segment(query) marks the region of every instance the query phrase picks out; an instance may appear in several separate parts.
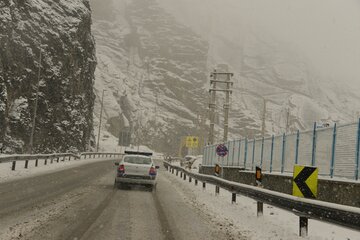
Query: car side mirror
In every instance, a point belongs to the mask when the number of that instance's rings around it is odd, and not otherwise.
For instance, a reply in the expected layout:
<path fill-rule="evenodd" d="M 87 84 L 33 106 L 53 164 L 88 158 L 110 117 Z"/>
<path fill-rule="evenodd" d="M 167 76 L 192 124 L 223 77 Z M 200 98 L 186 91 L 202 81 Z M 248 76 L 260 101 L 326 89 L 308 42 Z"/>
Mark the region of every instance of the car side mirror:
<path fill-rule="evenodd" d="M 119 166 L 119 162 L 115 162 L 115 164 L 114 162 L 115 166 Z"/>
<path fill-rule="evenodd" d="M 160 169 L 160 166 L 155 166 L 156 169 Z"/>

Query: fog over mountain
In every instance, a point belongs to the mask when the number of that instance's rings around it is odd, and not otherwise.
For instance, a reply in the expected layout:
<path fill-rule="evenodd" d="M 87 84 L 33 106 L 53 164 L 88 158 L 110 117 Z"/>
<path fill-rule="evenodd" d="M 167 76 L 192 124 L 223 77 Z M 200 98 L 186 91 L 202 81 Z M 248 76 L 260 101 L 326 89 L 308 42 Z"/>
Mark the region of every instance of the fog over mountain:
<path fill-rule="evenodd" d="M 176 16 L 178 20 L 191 27 L 211 41 L 214 38 L 221 37 L 241 44 L 251 32 L 263 36 L 264 40 L 273 39 L 282 43 L 284 47 L 301 55 L 324 77 L 347 83 L 360 89 L 360 1 L 356 0 L 315 0 L 294 1 L 280 0 L 271 1 L 261 0 L 209 0 L 205 2 L 201 0 L 157 0 Z"/>
<path fill-rule="evenodd" d="M 92 0 L 93 18 L 93 32 L 96 40 L 98 64 L 96 74 L 95 91 L 97 95 L 95 106 L 95 128 L 98 122 L 101 94 L 105 88 L 105 113 L 106 125 L 102 127 L 116 137 L 122 129 L 131 128 L 134 140 L 153 147 L 162 146 L 162 151 L 176 152 L 181 137 L 189 134 L 207 138 L 209 73 L 219 64 L 226 63 L 235 74 L 229 125 L 230 138 L 261 136 L 263 130 L 266 135 L 278 134 L 311 128 L 314 121 L 348 123 L 359 117 L 360 97 L 357 93 L 360 88 L 360 42 L 360 7 L 358 1 L 309 1 L 221 0 L 110 0 L 104 1 Z M 216 142 L 221 140 L 223 121 L 223 96 L 218 94 L 216 117 Z"/>

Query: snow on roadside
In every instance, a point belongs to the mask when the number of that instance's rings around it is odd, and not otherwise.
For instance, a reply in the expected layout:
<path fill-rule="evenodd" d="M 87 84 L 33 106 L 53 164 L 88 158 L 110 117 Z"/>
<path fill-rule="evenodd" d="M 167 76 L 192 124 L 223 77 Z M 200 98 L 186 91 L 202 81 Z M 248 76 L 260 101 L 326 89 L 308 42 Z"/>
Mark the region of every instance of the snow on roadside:
<path fill-rule="evenodd" d="M 237 203 L 231 205 L 231 193 L 223 189 L 220 190 L 220 195 L 215 196 L 215 186 L 207 184 L 206 189 L 202 190 L 201 184 L 196 186 L 175 176 L 166 171 L 166 174 L 177 190 L 182 192 L 190 203 L 204 212 L 211 215 L 217 224 L 233 231 L 235 236 L 239 232 L 253 240 L 263 240 L 267 239 L 272 240 L 284 239 L 293 240 L 298 239 L 321 240 L 360 240 L 360 232 L 330 224 L 314 220 L 309 220 L 309 235 L 306 239 L 298 237 L 298 217 L 292 213 L 264 204 L 264 216 L 260 218 L 256 218 L 256 201 L 246 197 L 237 195 Z"/>
<path fill-rule="evenodd" d="M 47 161 L 47 165 L 44 165 L 44 160 L 39 160 L 38 167 L 35 167 L 35 161 L 29 161 L 28 169 L 25 169 L 24 166 L 25 162 L 19 160 L 16 165 L 16 170 L 14 171 L 11 170 L 12 163 L 0 163 L 0 183 L 28 177 L 33 176 L 54 172 L 75 167 L 95 162 L 113 160 L 116 158 L 99 158 L 97 159 L 87 159 L 73 160 L 59 161 L 58 164 L 55 160 L 51 165 L 50 160 Z"/>

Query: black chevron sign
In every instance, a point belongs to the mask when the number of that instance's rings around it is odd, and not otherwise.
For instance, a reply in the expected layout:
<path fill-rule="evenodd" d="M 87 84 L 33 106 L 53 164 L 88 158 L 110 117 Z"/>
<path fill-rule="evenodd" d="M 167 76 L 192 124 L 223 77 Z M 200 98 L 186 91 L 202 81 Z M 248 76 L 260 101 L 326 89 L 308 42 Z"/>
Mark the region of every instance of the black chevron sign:
<path fill-rule="evenodd" d="M 308 198 L 316 198 L 317 192 L 317 172 L 318 172 L 316 167 L 295 166 L 294 171 L 294 183 L 300 191 L 301 193 L 293 186 L 293 195 Z M 307 181 L 309 178 L 313 178 L 311 180 Z M 313 176 L 311 175 L 316 174 Z"/>

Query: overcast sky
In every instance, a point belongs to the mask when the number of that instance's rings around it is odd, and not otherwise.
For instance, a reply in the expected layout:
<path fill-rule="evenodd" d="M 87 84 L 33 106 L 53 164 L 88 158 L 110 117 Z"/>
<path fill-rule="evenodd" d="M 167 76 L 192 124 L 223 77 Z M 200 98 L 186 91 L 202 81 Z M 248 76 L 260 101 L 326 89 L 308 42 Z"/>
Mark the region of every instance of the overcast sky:
<path fill-rule="evenodd" d="M 360 0 L 158 0 L 169 7 L 175 9 L 179 18 L 183 18 L 183 21 L 200 31 L 222 31 L 229 38 L 240 39 L 243 34 L 250 29 L 256 32 L 261 32 L 270 37 L 288 44 L 297 52 L 307 59 L 314 68 L 320 73 L 348 83 L 354 84 L 360 89 Z"/>

